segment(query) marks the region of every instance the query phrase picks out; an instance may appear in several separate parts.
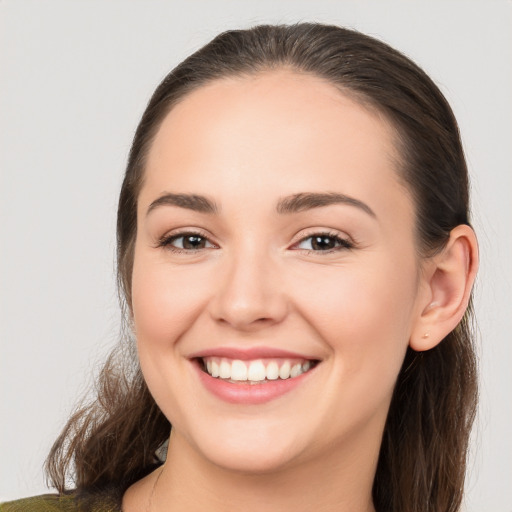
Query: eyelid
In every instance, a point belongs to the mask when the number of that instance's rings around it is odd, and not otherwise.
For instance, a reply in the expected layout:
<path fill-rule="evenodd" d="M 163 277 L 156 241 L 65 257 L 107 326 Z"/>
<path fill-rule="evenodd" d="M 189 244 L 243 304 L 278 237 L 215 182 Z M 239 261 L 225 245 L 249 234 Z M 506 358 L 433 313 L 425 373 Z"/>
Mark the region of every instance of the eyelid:
<path fill-rule="evenodd" d="M 215 248 L 220 247 L 214 242 L 213 242 L 210 235 L 204 231 L 198 228 L 180 228 L 166 233 L 157 239 L 155 246 L 157 248 L 164 248 L 173 252 L 192 253 L 207 249 L 211 249 L 210 247 L 198 249 L 182 249 L 171 245 L 171 241 L 190 235 L 198 236 L 204 239 Z"/>
<path fill-rule="evenodd" d="M 353 249 L 356 245 L 355 241 L 350 236 L 345 233 L 330 229 L 314 228 L 294 237 L 294 240 L 291 245 L 292 250 L 303 251 L 310 253 L 329 253 L 341 250 Z M 302 242 L 315 236 L 323 236 L 338 239 L 341 243 L 341 245 L 335 248 L 322 251 L 317 250 L 293 248 L 297 246 Z"/>
<path fill-rule="evenodd" d="M 295 236 L 292 242 L 291 246 L 294 246 L 305 240 L 314 236 L 325 236 L 339 239 L 340 240 L 351 246 L 356 246 L 357 244 L 355 240 L 349 235 L 347 233 L 338 231 L 333 229 L 325 228 L 313 228 L 300 233 L 300 234 Z"/>
<path fill-rule="evenodd" d="M 329 229 L 313 228 L 295 236 L 293 241 L 290 246 L 291 250 L 296 250 L 308 253 L 328 253 L 355 248 L 356 243 L 350 236 L 345 233 Z M 219 248 L 219 245 L 212 241 L 212 237 L 202 229 L 198 228 L 178 228 L 159 237 L 155 245 L 156 248 L 165 248 L 177 253 L 195 253 L 206 249 Z M 334 248 L 324 250 L 302 249 L 294 248 L 302 242 L 315 236 L 322 236 L 337 239 L 341 244 Z M 172 241 L 188 235 L 195 235 L 200 237 L 213 246 L 195 249 L 184 249 L 171 245 Z"/>

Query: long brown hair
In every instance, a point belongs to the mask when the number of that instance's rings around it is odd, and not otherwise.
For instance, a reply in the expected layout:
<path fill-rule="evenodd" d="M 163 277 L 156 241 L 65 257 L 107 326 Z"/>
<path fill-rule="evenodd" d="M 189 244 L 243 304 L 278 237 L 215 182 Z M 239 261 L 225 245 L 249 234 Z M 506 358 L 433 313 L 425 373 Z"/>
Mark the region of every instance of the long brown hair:
<path fill-rule="evenodd" d="M 248 30 L 229 31 L 218 36 L 171 71 L 154 92 L 135 133 L 119 201 L 117 226 L 118 280 L 125 309 L 129 311 L 131 300 L 131 278 L 137 227 L 136 210 L 148 150 L 163 119 L 172 107 L 193 90 L 211 81 L 231 76 L 253 76 L 263 71 L 284 67 L 323 78 L 361 103 L 370 105 L 390 120 L 395 129 L 401 157 L 397 172 L 407 185 L 415 200 L 418 253 L 425 257 L 442 248 L 454 226 L 469 223 L 468 175 L 456 120 L 445 98 L 429 77 L 409 59 L 384 43 L 355 31 L 327 25 L 303 23 L 295 25 L 258 26 Z M 436 347 L 426 352 L 408 350 L 397 381 L 385 428 L 373 489 L 374 505 L 379 512 L 455 512 L 461 504 L 469 436 L 474 417 L 477 397 L 476 365 L 472 336 L 470 307 L 461 323 Z M 52 448 L 46 464 L 49 481 L 62 493 L 66 487 L 66 476 L 72 475 L 77 489 L 92 490 L 117 483 L 124 489 L 150 471 L 158 461 L 157 451 L 168 438 L 171 426 L 153 400 L 143 379 L 131 338 L 127 335 L 107 361 L 99 377 L 96 401 L 79 407 Z"/>

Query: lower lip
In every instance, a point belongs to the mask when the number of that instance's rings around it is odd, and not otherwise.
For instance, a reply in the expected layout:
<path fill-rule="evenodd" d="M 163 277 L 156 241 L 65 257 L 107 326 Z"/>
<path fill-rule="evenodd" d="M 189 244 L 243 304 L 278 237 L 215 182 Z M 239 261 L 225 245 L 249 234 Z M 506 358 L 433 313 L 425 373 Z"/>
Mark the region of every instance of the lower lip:
<path fill-rule="evenodd" d="M 285 379 L 278 379 L 264 382 L 260 384 L 249 384 L 243 381 L 240 383 L 233 383 L 217 378 L 211 376 L 200 368 L 200 363 L 194 360 L 194 365 L 199 375 L 200 380 L 207 390 L 217 397 L 228 403 L 253 405 L 262 404 L 278 398 L 295 389 L 303 383 L 315 369 L 315 367 L 297 377 Z"/>

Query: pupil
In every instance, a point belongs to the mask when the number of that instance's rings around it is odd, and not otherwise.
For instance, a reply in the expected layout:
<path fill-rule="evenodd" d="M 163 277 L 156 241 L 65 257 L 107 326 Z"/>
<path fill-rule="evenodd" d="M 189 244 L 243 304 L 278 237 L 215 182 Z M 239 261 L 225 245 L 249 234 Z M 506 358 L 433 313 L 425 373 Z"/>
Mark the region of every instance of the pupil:
<path fill-rule="evenodd" d="M 313 249 L 326 250 L 334 248 L 335 242 L 333 238 L 328 236 L 315 236 L 312 241 L 312 245 Z"/>
<path fill-rule="evenodd" d="M 186 249 L 195 249 L 200 248 L 203 244 L 203 239 L 201 236 L 193 235 L 189 235 L 184 238 L 183 243 L 183 247 Z"/>

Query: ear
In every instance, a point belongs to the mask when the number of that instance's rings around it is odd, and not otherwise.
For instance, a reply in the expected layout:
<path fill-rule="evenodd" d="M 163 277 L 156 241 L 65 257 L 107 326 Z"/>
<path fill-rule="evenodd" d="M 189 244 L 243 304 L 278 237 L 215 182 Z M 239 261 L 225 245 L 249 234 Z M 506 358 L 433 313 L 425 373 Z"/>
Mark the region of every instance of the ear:
<path fill-rule="evenodd" d="M 471 227 L 466 225 L 459 225 L 451 231 L 449 240 L 444 249 L 427 261 L 421 279 L 422 291 L 419 308 L 419 315 L 415 323 L 409 344 L 412 349 L 418 351 L 423 351 L 431 349 L 443 340 L 460 322 L 467 308 L 478 266 L 478 246 L 475 234 Z"/>

